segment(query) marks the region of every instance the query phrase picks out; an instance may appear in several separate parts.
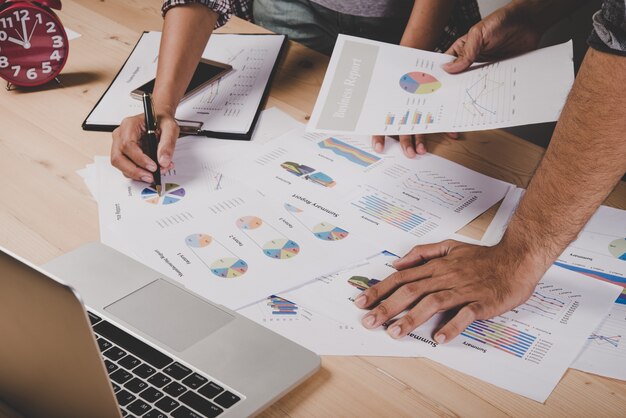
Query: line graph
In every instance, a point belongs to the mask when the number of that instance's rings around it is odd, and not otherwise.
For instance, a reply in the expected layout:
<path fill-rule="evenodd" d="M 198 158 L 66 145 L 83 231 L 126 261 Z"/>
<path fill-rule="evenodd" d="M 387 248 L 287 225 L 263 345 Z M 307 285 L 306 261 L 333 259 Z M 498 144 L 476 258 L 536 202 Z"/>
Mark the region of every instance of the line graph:
<path fill-rule="evenodd" d="M 422 193 L 430 197 L 434 202 L 447 207 L 454 207 L 460 204 L 465 199 L 465 195 L 459 193 L 453 189 L 439 183 L 428 180 L 418 174 L 414 174 L 411 176 L 404 180 L 403 183 L 404 188 L 408 191 Z"/>
<path fill-rule="evenodd" d="M 454 122 L 454 126 L 477 126 L 487 123 L 503 122 L 508 120 L 515 114 L 515 107 L 516 67 L 500 63 L 494 63 L 467 72 L 463 77 L 463 88 L 459 89 L 458 105 Z"/>
<path fill-rule="evenodd" d="M 617 348 L 622 337 L 621 335 L 607 336 L 602 335 L 594 333 L 592 333 L 588 338 L 589 341 L 593 341 L 599 345 L 607 344 Z"/>
<path fill-rule="evenodd" d="M 558 298 L 553 297 L 538 292 L 534 292 L 528 301 L 520 307 L 520 309 L 526 311 L 552 319 L 557 318 L 562 312 L 565 307 L 569 305 L 569 303 Z"/>
<path fill-rule="evenodd" d="M 487 72 L 465 90 L 465 100 L 463 103 L 465 110 L 476 116 L 484 116 L 487 114 L 496 115 L 497 111 L 489 95 L 503 87 L 504 83 L 492 80 Z"/>

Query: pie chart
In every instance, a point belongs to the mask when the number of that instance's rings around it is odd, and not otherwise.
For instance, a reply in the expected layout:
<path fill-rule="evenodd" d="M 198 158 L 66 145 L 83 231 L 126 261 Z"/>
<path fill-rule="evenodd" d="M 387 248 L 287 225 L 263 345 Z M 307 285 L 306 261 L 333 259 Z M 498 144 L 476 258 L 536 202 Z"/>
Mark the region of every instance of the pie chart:
<path fill-rule="evenodd" d="M 251 230 L 255 229 L 259 227 L 263 224 L 263 222 L 259 217 L 253 216 L 245 216 L 238 219 L 237 219 L 236 223 L 237 227 L 243 230 Z"/>
<path fill-rule="evenodd" d="M 186 195 L 185 189 L 174 183 L 164 183 L 161 197 L 153 186 L 144 188 L 141 192 L 141 197 L 145 202 L 156 205 L 166 205 L 173 204 L 181 200 Z"/>
<path fill-rule="evenodd" d="M 626 238 L 621 239 L 616 239 L 610 243 L 608 248 L 610 253 L 618 259 L 626 261 Z"/>
<path fill-rule="evenodd" d="M 284 206 L 287 211 L 294 213 L 299 213 L 303 212 L 302 210 L 288 203 L 285 203 Z"/>
<path fill-rule="evenodd" d="M 341 228 L 335 226 L 326 222 L 322 222 L 313 227 L 313 232 L 316 237 L 322 240 L 329 241 L 336 241 L 341 240 L 345 238 L 349 235 L 349 232 Z"/>
<path fill-rule="evenodd" d="M 234 278 L 239 277 L 246 273 L 248 269 L 248 265 L 245 261 L 235 257 L 230 257 L 217 260 L 211 264 L 210 268 L 213 274 L 220 277 L 227 278 Z"/>
<path fill-rule="evenodd" d="M 295 257 L 300 251 L 299 245 L 295 242 L 291 240 L 282 238 L 272 240 L 263 245 L 263 251 L 268 257 L 276 259 L 287 259 Z"/>
<path fill-rule="evenodd" d="M 405 74 L 400 78 L 399 83 L 400 87 L 406 92 L 414 94 L 429 94 L 434 92 L 442 86 L 441 82 L 431 75 L 423 72 L 411 72 L 406 74 Z"/>
<path fill-rule="evenodd" d="M 190 247 L 197 248 L 202 248 L 208 246 L 212 241 L 212 237 L 206 234 L 193 234 L 188 236 L 185 240 L 186 244 Z"/>

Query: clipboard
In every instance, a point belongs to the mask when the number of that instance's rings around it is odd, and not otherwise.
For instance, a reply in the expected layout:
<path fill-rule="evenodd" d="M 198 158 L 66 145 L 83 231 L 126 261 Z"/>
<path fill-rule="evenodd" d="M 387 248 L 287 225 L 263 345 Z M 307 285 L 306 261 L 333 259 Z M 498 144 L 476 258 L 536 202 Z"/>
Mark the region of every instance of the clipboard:
<path fill-rule="evenodd" d="M 271 36 L 282 37 L 282 41 L 267 81 L 253 117 L 250 124 L 248 131 L 244 133 L 238 132 L 219 131 L 204 129 L 204 123 L 200 121 L 187 120 L 177 119 L 180 129 L 180 135 L 193 135 L 204 136 L 214 138 L 234 140 L 250 140 L 256 126 L 261 111 L 266 103 L 271 85 L 276 73 L 278 65 L 282 60 L 287 42 L 287 35 L 265 34 L 211 34 L 212 38 L 224 35 L 249 36 Z M 105 97 L 107 96 L 129 62 L 144 36 L 150 32 L 144 31 L 120 69 L 98 101 L 84 120 L 82 124 L 82 129 L 86 131 L 92 131 L 111 132 L 119 126 L 119 124 L 103 124 L 90 122 L 90 119 Z M 130 98 L 130 90 L 128 94 Z"/>

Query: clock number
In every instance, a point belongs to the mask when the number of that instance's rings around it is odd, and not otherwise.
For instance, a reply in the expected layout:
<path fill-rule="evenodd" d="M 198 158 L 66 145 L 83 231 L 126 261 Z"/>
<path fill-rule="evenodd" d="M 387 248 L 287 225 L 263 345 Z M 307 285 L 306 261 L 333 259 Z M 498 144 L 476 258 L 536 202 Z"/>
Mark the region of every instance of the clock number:
<path fill-rule="evenodd" d="M 6 32 L 4 31 L 0 31 L 0 41 L 6 41 L 8 38 L 8 36 Z"/>
<path fill-rule="evenodd" d="M 3 28 L 3 29 L 12 28 L 13 28 L 13 21 L 11 17 L 8 17 L 4 18 L 0 18 L 0 23 L 2 24 Z"/>
<path fill-rule="evenodd" d="M 44 74 L 48 74 L 48 73 L 52 72 L 52 68 L 50 62 L 48 61 L 44 62 L 42 62 L 42 71 Z"/>
<path fill-rule="evenodd" d="M 36 15 L 36 19 L 39 24 L 43 24 L 42 17 L 41 13 L 37 13 Z"/>
<path fill-rule="evenodd" d="M 7 68 L 9 64 L 8 59 L 6 56 L 0 56 L 0 68 Z"/>
<path fill-rule="evenodd" d="M 54 50 L 50 56 L 50 60 L 54 60 L 53 59 L 57 61 L 61 61 L 61 57 L 59 52 L 60 51 L 56 50 L 55 51 Z"/>
<path fill-rule="evenodd" d="M 10 68 L 14 70 L 14 72 L 13 76 L 16 77 L 18 76 L 20 71 L 21 67 L 20 65 L 15 65 Z"/>
<path fill-rule="evenodd" d="M 26 75 L 29 80 L 33 80 L 37 78 L 36 68 L 31 68 L 26 71 Z"/>
<path fill-rule="evenodd" d="M 21 9 L 23 10 L 17 10 L 13 12 L 14 15 L 17 21 L 26 20 L 24 21 L 30 20 L 29 15 L 29 11 L 25 9 Z M 20 18 L 20 14 L 21 12 L 21 16 Z"/>
<path fill-rule="evenodd" d="M 54 35 L 56 36 L 52 36 L 53 44 L 53 48 L 58 48 L 63 47 L 63 37 L 59 35 Z"/>
<path fill-rule="evenodd" d="M 56 32 L 56 26 L 54 22 L 46 22 L 47 29 L 47 33 L 52 33 Z"/>

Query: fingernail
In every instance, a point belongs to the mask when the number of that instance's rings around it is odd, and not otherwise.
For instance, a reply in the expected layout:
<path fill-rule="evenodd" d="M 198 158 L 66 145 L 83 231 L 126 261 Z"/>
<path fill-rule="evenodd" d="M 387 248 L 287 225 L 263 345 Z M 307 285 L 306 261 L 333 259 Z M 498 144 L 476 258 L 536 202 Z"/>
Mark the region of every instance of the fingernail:
<path fill-rule="evenodd" d="M 161 166 L 162 167 L 168 167 L 171 162 L 171 158 L 169 155 L 165 154 L 163 154 L 159 159 L 159 163 Z"/>
<path fill-rule="evenodd" d="M 388 332 L 391 337 L 395 338 L 399 338 L 401 334 L 401 330 L 400 326 L 396 325 L 394 325 L 388 329 Z"/>
<path fill-rule="evenodd" d="M 426 151 L 425 147 L 421 142 L 419 145 L 418 143 L 417 150 L 418 154 L 422 154 L 426 153 Z"/>
<path fill-rule="evenodd" d="M 366 299 L 365 295 L 361 294 L 356 298 L 354 302 L 356 306 L 361 307 L 359 308 L 364 308 L 366 303 Z"/>
<path fill-rule="evenodd" d="M 446 340 L 446 338 L 444 334 L 437 334 L 434 338 L 437 343 L 440 344 L 444 344 Z"/>
<path fill-rule="evenodd" d="M 153 172 L 156 171 L 157 167 L 156 163 L 155 163 L 152 161 L 150 161 L 147 165 L 147 167 L 146 167 L 148 170 Z"/>
<path fill-rule="evenodd" d="M 153 180 L 152 177 L 148 176 L 145 176 L 141 177 L 141 180 L 147 183 L 152 183 Z"/>
<path fill-rule="evenodd" d="M 415 150 L 411 147 L 406 147 L 405 149 L 405 153 L 407 156 L 407 157 L 411 158 L 415 157 Z"/>
<path fill-rule="evenodd" d="M 374 148 L 377 153 L 381 153 L 383 150 L 383 145 L 380 143 L 376 143 Z"/>
<path fill-rule="evenodd" d="M 362 324 L 367 328 L 372 328 L 375 322 L 375 317 L 372 315 L 367 315 L 362 320 Z"/>

